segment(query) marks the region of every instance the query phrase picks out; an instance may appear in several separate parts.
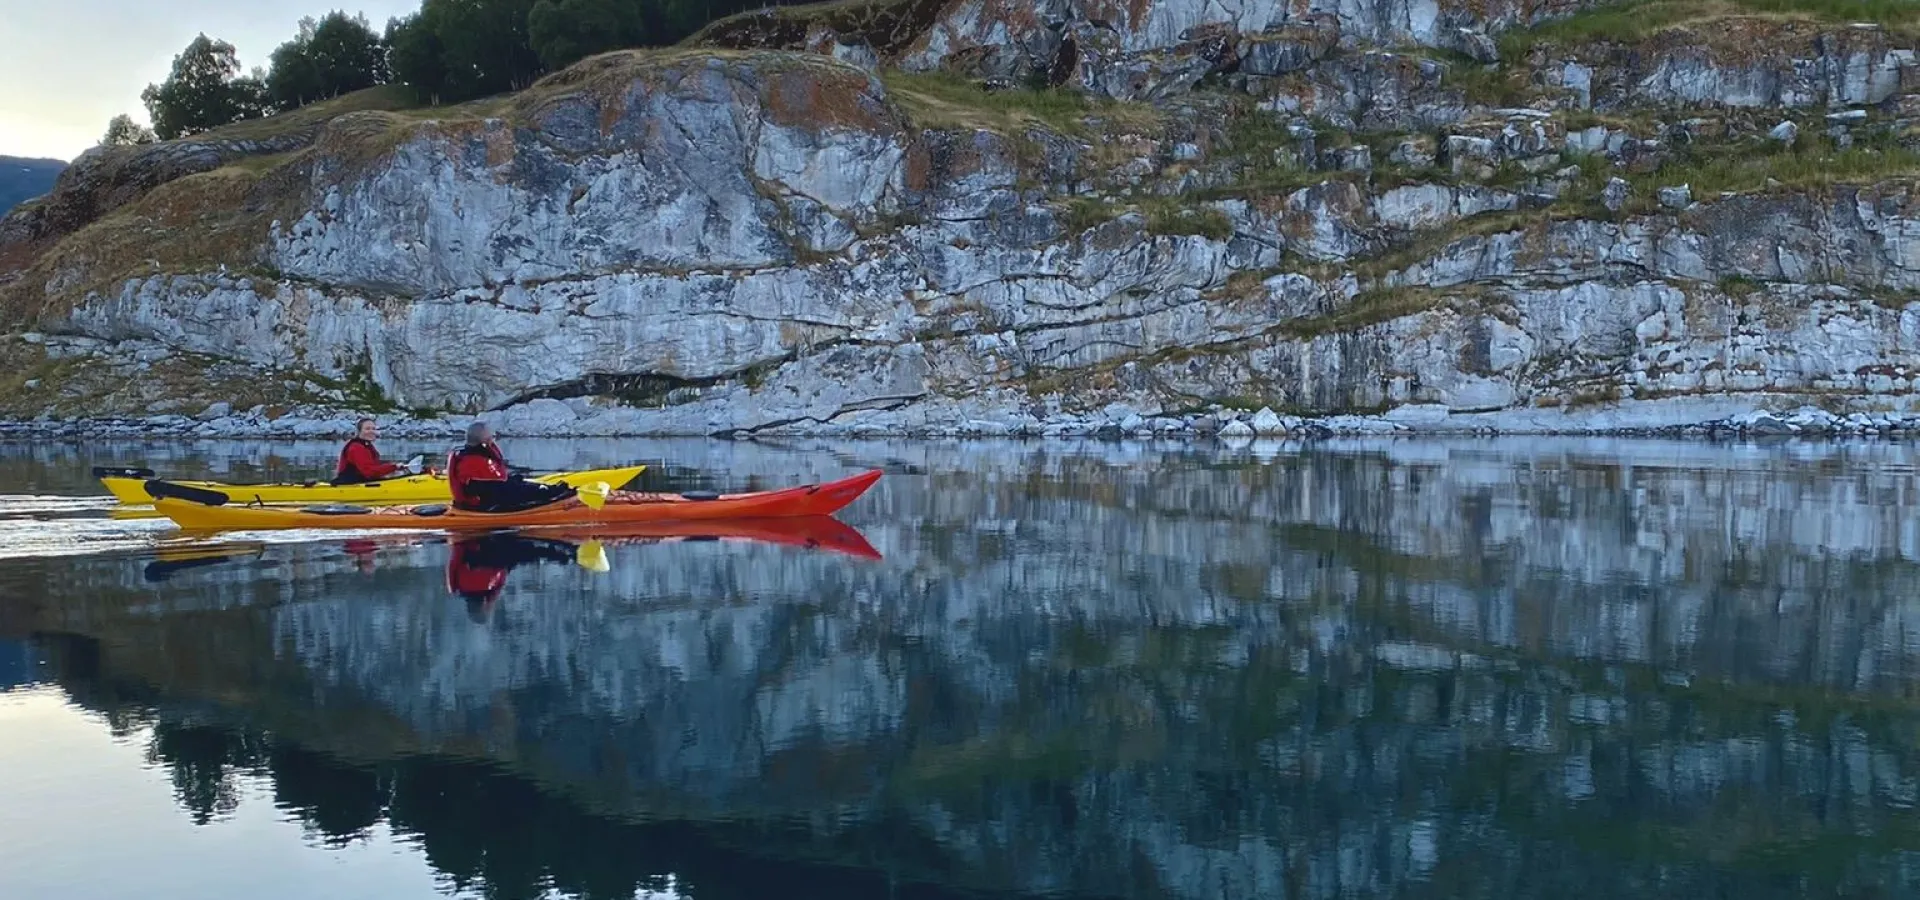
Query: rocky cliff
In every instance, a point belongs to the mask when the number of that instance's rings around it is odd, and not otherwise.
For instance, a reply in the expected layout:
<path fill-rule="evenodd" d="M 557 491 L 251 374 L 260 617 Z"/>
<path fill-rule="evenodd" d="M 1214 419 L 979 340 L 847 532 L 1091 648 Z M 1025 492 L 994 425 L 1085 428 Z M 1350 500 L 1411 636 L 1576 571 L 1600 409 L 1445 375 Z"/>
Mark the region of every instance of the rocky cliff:
<path fill-rule="evenodd" d="M 1897 429 L 1916 408 L 1920 297 L 1920 29 L 1908 0 L 1855 3 L 1834 19 L 1814 0 L 1614 4 L 1557 0 L 1099 4 L 1074 0 L 878 0 L 758 13 L 716 24 L 681 48 L 596 56 L 515 96 L 447 109 L 308 110 L 299 127 L 83 157 L 50 196 L 0 221 L 0 308 L 13 330 L 0 409 L 18 418 L 199 413 L 211 400 L 254 411 L 219 428 L 259 430 L 284 411 L 353 406 L 461 415 L 500 409 L 510 429 L 567 433 L 1255 431 L 1304 427 L 1263 407 L 1348 429 L 1576 430 L 1728 424 L 1762 427 Z"/>

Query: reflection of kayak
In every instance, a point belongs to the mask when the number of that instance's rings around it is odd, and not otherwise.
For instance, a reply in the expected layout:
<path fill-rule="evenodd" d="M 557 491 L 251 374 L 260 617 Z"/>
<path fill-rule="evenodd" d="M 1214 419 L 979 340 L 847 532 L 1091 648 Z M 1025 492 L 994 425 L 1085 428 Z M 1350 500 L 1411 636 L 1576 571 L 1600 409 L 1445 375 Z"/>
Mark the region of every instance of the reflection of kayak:
<path fill-rule="evenodd" d="M 445 502 L 451 499 L 445 475 L 420 474 L 403 476 L 358 484 L 335 485 L 323 480 L 293 483 L 238 484 L 207 481 L 168 481 L 177 486 L 226 493 L 233 502 L 276 504 L 333 503 L 412 503 Z M 154 501 L 145 489 L 145 482 L 155 476 L 149 469 L 94 467 L 93 472 L 120 503 L 145 505 Z M 554 473 L 528 477 L 529 481 L 577 486 L 598 481 L 619 489 L 644 471 L 645 466 L 626 467 Z"/>
<path fill-rule="evenodd" d="M 857 499 L 883 475 L 875 470 L 830 483 L 742 494 L 616 492 L 597 510 L 573 498 L 514 513 L 484 513 L 455 510 L 441 503 L 428 506 L 282 508 L 226 505 L 210 495 L 203 500 L 180 499 L 181 495 L 200 495 L 197 491 L 169 492 L 167 483 L 154 482 L 153 490 L 174 495 L 156 499 L 153 506 L 186 530 L 365 529 L 390 528 L 451 530 L 562 526 L 590 527 L 657 522 L 831 515 Z"/>
<path fill-rule="evenodd" d="M 539 528 L 523 532 L 527 537 L 554 540 L 576 545 L 590 540 L 609 545 L 632 543 L 731 540 L 835 551 L 864 558 L 877 559 L 883 558 L 858 530 L 827 515 L 765 518 L 676 521 L 584 527 Z"/>
<path fill-rule="evenodd" d="M 193 544 L 166 546 L 158 548 L 155 559 L 147 564 L 143 571 L 144 579 L 149 582 L 160 582 L 184 570 L 214 565 L 247 557 L 256 557 L 264 553 L 264 545 L 256 542 L 205 545 Z"/>

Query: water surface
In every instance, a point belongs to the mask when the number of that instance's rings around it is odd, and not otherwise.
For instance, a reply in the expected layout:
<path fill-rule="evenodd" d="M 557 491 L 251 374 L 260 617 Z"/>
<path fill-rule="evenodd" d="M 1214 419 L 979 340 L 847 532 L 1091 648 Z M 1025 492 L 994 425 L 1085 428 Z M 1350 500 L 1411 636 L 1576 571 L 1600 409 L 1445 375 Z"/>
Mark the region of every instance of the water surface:
<path fill-rule="evenodd" d="M 0 897 L 734 897 L 1505 898 L 1912 896 L 1920 889 L 1920 705 L 1919 448 L 1900 445 L 1531 440 L 1269 443 L 1233 448 L 1106 444 L 512 441 L 514 461 L 545 468 L 651 461 L 650 485 L 739 489 L 825 479 L 877 465 L 890 474 L 839 519 L 856 532 L 608 541 L 608 571 L 580 566 L 568 541 L 494 545 L 491 558 L 520 558 L 495 594 L 455 593 L 461 545 L 436 534 L 259 533 L 187 540 L 162 520 L 112 518 L 87 465 L 146 463 L 184 477 L 306 477 L 332 460 L 332 444 L 225 442 L 0 447 Z"/>

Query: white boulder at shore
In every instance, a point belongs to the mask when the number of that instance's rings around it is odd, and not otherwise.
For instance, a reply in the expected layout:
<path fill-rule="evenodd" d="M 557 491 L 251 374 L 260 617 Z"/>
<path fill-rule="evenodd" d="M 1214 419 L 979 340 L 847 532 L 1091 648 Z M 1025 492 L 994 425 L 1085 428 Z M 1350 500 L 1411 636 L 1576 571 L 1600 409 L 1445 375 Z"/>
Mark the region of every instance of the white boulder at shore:
<path fill-rule="evenodd" d="M 1684 398 L 1671 400 L 1625 402 L 1608 411 L 1583 414 L 1552 410 L 1530 410 L 1454 413 L 1439 405 L 1406 405 L 1378 415 L 1279 416 L 1266 409 L 1254 414 L 1228 410 L 1145 419 L 1130 411 L 1127 416 L 958 418 L 946 422 L 904 421 L 896 413 L 884 412 L 863 420 L 720 434 L 724 437 L 780 436 L 877 437 L 1085 437 L 1243 441 L 1279 437 L 1300 439 L 1364 435 L 1380 436 L 1538 434 L 1715 434 L 1733 436 L 1870 436 L 1920 432 L 1920 412 L 1836 413 L 1806 405 L 1763 411 L 1726 398 Z M 645 437 L 700 436 L 704 433 L 652 430 L 646 415 L 630 408 L 542 399 L 484 414 L 417 418 L 402 414 L 374 414 L 383 436 L 457 441 L 471 422 L 483 419 L 507 437 Z M 271 419 L 257 410 L 212 418 L 163 415 L 132 419 L 0 421 L 0 436 L 21 435 L 346 438 L 364 412 L 305 408 Z"/>

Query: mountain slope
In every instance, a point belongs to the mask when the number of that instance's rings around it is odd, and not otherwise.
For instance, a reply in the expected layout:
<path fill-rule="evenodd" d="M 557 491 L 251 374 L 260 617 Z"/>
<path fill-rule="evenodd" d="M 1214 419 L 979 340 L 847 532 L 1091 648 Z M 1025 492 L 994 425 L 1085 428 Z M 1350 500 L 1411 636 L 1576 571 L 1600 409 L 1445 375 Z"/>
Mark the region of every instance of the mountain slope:
<path fill-rule="evenodd" d="M 51 189 L 58 174 L 67 166 L 60 160 L 23 158 L 0 156 L 0 214 L 3 214 L 21 202 L 43 195 Z"/>

